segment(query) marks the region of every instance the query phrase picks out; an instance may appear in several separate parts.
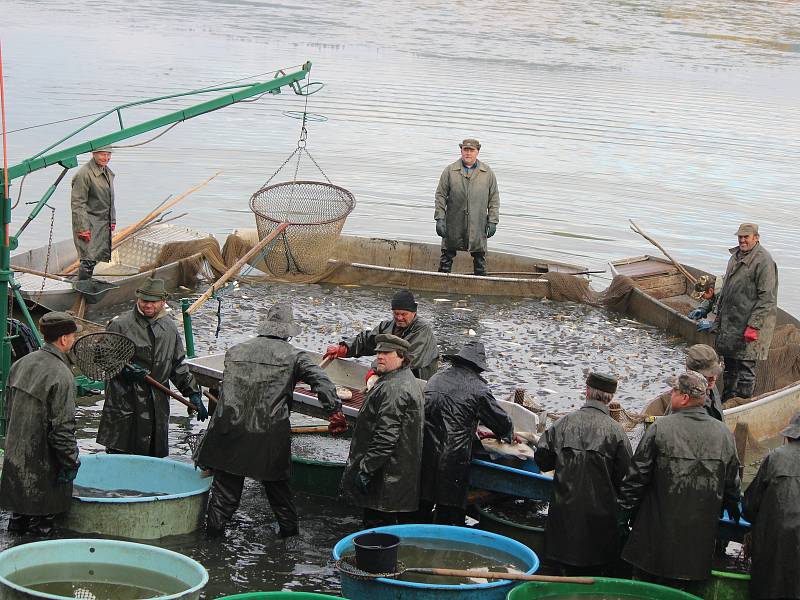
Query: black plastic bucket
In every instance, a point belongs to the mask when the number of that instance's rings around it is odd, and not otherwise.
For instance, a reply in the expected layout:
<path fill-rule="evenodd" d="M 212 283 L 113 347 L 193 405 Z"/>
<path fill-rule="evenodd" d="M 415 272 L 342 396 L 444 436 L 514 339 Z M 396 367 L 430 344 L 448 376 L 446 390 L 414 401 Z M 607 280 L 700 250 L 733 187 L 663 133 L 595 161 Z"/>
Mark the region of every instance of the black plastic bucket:
<path fill-rule="evenodd" d="M 394 534 L 373 532 L 356 536 L 353 540 L 355 551 L 356 567 L 363 571 L 371 573 L 394 573 L 397 567 L 398 547 L 400 543 L 400 538 Z"/>

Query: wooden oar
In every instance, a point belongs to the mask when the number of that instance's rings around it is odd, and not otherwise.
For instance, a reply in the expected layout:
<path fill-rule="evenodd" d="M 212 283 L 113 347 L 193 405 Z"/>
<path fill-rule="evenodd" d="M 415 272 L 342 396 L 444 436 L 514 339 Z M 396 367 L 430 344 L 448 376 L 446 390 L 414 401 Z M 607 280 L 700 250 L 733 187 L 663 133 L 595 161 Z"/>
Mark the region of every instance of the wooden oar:
<path fill-rule="evenodd" d="M 219 171 L 199 184 L 193 187 L 176 197 L 166 202 L 162 202 L 159 206 L 139 221 L 132 225 L 125 228 L 113 236 L 112 241 L 112 250 L 116 248 L 129 237 L 148 224 L 157 218 L 164 212 L 190 195 L 202 188 L 223 172 Z M 79 266 L 79 261 L 76 261 L 63 270 L 65 274 L 70 274 L 77 270 Z"/>
<path fill-rule="evenodd" d="M 696 284 L 697 279 L 692 275 L 679 263 L 655 240 L 646 234 L 634 221 L 629 219 L 631 224 L 630 229 L 643 237 L 648 241 L 659 249 L 674 265 L 686 278 L 691 284 Z"/>
<path fill-rule="evenodd" d="M 207 291 L 186 310 L 187 314 L 191 315 L 215 293 L 219 289 L 229 280 L 239 273 L 239 272 L 248 261 L 260 252 L 280 234 L 288 227 L 288 223 L 282 223 L 273 231 L 252 248 L 243 256 L 215 282 L 211 285 Z"/>
<path fill-rule="evenodd" d="M 48 273 L 25 267 L 16 266 L 12 265 L 11 267 L 13 271 L 23 273 L 29 274 L 54 280 L 68 283 L 72 283 L 72 280 L 62 276 L 56 274 Z"/>

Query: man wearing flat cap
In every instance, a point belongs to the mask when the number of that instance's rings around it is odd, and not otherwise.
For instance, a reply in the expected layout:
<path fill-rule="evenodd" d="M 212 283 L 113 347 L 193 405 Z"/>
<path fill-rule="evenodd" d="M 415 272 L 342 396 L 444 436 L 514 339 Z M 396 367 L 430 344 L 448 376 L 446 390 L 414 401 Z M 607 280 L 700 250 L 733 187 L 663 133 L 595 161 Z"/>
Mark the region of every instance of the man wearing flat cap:
<path fill-rule="evenodd" d="M 724 363 L 722 402 L 735 397 L 746 399 L 753 396 L 755 384 L 757 361 L 767 360 L 777 315 L 777 301 L 778 273 L 776 265 L 768 251 L 760 243 L 758 224 L 742 223 L 737 232 L 738 246 L 732 248 L 716 310 L 717 332 L 715 346 Z"/>
<path fill-rule="evenodd" d="M 800 598 L 800 571 L 796 568 L 800 561 L 800 413 L 794 415 L 787 427 L 780 432 L 787 443 L 771 451 L 761 464 L 756 476 L 744 494 L 743 515 L 752 525 L 750 598 L 757 600 L 784 598 Z"/>
<path fill-rule="evenodd" d="M 71 198 L 72 224 L 74 243 L 80 259 L 78 274 L 78 280 L 90 279 L 97 262 L 107 262 L 111 260 L 111 238 L 116 225 L 116 216 L 114 202 L 114 174 L 107 165 L 111 159 L 111 146 L 105 146 L 92 152 L 92 158 L 77 171 L 72 180 Z"/>
<path fill-rule="evenodd" d="M 347 461 L 341 484 L 342 498 L 363 510 L 363 524 L 365 528 L 409 522 L 419 505 L 421 459 L 424 419 L 424 399 L 422 389 L 410 369 L 409 351 L 411 346 L 408 341 L 392 334 L 378 334 L 376 340 L 378 381 L 367 394 L 357 417 Z"/>
<path fill-rule="evenodd" d="M 104 404 L 96 441 L 106 447 L 108 452 L 163 457 L 169 455 L 168 434 L 170 410 L 170 397 L 144 380 L 146 374 L 168 388 L 171 383 L 193 404 L 197 418 L 202 421 L 208 417 L 199 387 L 184 361 L 185 353 L 182 338 L 174 322 L 167 314 L 165 308 L 167 295 L 163 279 L 150 278 L 136 291 L 137 301 L 132 309 L 114 318 L 108 325 L 107 331 L 124 335 L 135 343 L 135 353 L 133 359 L 118 375 L 106 383 Z"/>
<path fill-rule="evenodd" d="M 425 321 L 417 316 L 417 305 L 413 293 L 406 289 L 401 289 L 394 294 L 391 301 L 392 319 L 382 321 L 372 330 L 359 333 L 356 337 L 349 341 L 344 340 L 336 344 L 328 346 L 324 358 L 349 358 L 376 355 L 377 337 L 382 334 L 391 334 L 405 340 L 410 344 L 409 348 L 410 368 L 415 377 L 426 380 L 432 376 L 438 368 L 439 353 L 437 340 L 430 325 Z"/>
<path fill-rule="evenodd" d="M 0 506 L 11 512 L 7 529 L 14 533 L 47 536 L 52 533 L 55 516 L 68 510 L 70 506 L 74 481 L 80 464 L 75 431 L 75 384 L 67 355 L 75 341 L 79 327 L 71 316 L 60 312 L 54 312 L 43 315 L 39 324 L 45 343 L 43 347 L 21 358 L 12 365 L 8 379 L 6 413 L 8 420 L 4 459 L 0 484 Z"/>
<path fill-rule="evenodd" d="M 545 553 L 548 558 L 559 564 L 564 574 L 597 573 L 609 570 L 618 559 L 621 545 L 617 528 L 617 497 L 620 486 L 629 466 L 632 453 L 631 445 L 621 425 L 610 416 L 608 407 L 617 389 L 616 377 L 598 373 L 590 373 L 586 381 L 585 404 L 579 409 L 563 417 L 544 432 L 537 444 L 535 460 L 543 472 L 555 470 L 553 492 L 545 531 Z"/>
<path fill-rule="evenodd" d="M 708 386 L 706 399 L 704 403 L 704 407 L 708 414 L 719 421 L 723 421 L 723 409 L 719 393 L 716 387 L 717 380 L 723 371 L 723 367 L 715 350 L 706 344 L 697 344 L 690 347 L 687 351 L 685 365 L 687 370 L 696 371 L 704 376 Z M 670 389 L 660 395 L 649 403 L 643 413 L 651 416 L 659 416 L 671 413 L 671 402 L 672 390 Z"/>
<path fill-rule="evenodd" d="M 233 346 L 226 352 L 221 395 L 205 436 L 195 454 L 196 463 L 212 469 L 214 478 L 208 505 L 206 530 L 209 535 L 222 535 L 225 526 L 239 506 L 245 478 L 252 478 L 262 483 L 279 528 L 279 535 L 284 538 L 298 534 L 298 517 L 289 483 L 291 472 L 291 436 L 290 413 L 293 392 L 297 383 L 303 381 L 309 385 L 329 414 L 329 431 L 336 434 L 346 432 L 347 424 L 333 383 L 308 354 L 290 344 L 289 340 L 301 331 L 293 318 L 291 306 L 284 304 L 274 304 L 260 323 L 257 337 Z"/>
<path fill-rule="evenodd" d="M 473 274 L 486 276 L 486 263 L 487 239 L 495 234 L 499 220 L 500 198 L 495 174 L 487 164 L 478 160 L 481 144 L 475 138 L 467 138 L 460 143 L 461 157 L 443 170 L 435 195 L 435 210 L 436 232 L 442 239 L 442 245 L 439 272 L 450 273 L 457 251 L 469 251 L 473 259 Z"/>
<path fill-rule="evenodd" d="M 434 374 L 425 386 L 425 424 L 423 445 L 420 514 L 421 522 L 430 522 L 432 515 L 434 523 L 446 525 L 465 525 L 465 507 L 473 443 L 476 438 L 476 428 L 479 422 L 489 428 L 498 439 L 511 443 L 514 436 L 513 423 L 507 414 L 498 404 L 482 374 L 487 368 L 485 347 L 480 341 L 468 341 L 457 354 L 444 355 L 450 366 Z"/>
<path fill-rule="evenodd" d="M 623 559 L 635 567 L 635 578 L 684 589 L 690 581 L 702 581 L 710 576 L 719 519 L 724 508 L 735 522 L 739 520 L 740 485 L 738 471 L 739 465 L 733 436 L 727 426 L 710 416 L 703 407 L 707 396 L 708 382 L 699 372 L 687 371 L 667 381 L 672 388 L 671 399 L 672 414 L 659 418 L 647 429 L 634 454 L 631 465 L 619 492 L 619 525 L 625 529 L 632 517 L 632 529 L 622 554 Z"/>

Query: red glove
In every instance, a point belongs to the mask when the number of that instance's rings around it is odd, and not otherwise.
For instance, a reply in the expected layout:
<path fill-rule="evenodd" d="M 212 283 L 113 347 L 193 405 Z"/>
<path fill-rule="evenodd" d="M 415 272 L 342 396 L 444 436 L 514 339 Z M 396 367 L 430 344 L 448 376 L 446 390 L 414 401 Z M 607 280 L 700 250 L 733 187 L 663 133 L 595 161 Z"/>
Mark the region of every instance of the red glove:
<path fill-rule="evenodd" d="M 754 341 L 758 340 L 758 329 L 752 328 L 754 327 L 746 326 L 744 333 L 744 338 L 747 343 L 750 343 Z"/>
<path fill-rule="evenodd" d="M 366 374 L 364 379 L 365 383 L 365 385 L 369 383 L 370 378 L 375 375 L 376 375 L 376 371 L 372 368 L 370 368 Z"/>
<path fill-rule="evenodd" d="M 329 418 L 328 432 L 333 435 L 343 434 L 348 430 L 348 426 L 345 415 L 340 410 L 331 414 Z"/>
<path fill-rule="evenodd" d="M 337 344 L 335 345 L 331 345 L 327 348 L 323 358 L 326 359 L 346 358 L 347 352 L 347 347 L 342 344 Z"/>
<path fill-rule="evenodd" d="M 116 227 L 116 223 L 111 223 L 110 225 L 110 229 L 113 233 L 114 232 Z"/>
<path fill-rule="evenodd" d="M 496 439 L 496 435 L 490 430 L 478 428 L 476 432 L 479 439 L 483 440 L 484 439 Z"/>
<path fill-rule="evenodd" d="M 90 230 L 86 230 L 84 231 L 80 231 L 77 233 L 77 237 L 81 240 L 85 241 L 86 242 L 90 242 L 91 240 L 91 232 Z"/>

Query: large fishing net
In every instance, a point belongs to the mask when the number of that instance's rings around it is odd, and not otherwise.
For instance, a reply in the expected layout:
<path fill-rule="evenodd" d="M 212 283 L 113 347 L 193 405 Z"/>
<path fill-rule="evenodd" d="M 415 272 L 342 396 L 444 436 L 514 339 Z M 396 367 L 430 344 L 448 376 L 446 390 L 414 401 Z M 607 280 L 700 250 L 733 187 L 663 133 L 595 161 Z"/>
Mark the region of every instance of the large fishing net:
<path fill-rule="evenodd" d="M 72 350 L 76 363 L 83 374 L 92 379 L 102 381 L 110 380 L 122 371 L 126 364 L 131 361 L 135 353 L 135 343 L 124 335 L 111 332 L 100 332 L 87 335 L 76 341 Z"/>
<path fill-rule="evenodd" d="M 341 187 L 325 182 L 295 180 L 263 187 L 251 197 L 250 206 L 255 214 L 259 238 L 263 239 L 274 231 L 283 223 L 288 223 L 288 227 L 278 234 L 276 241 L 265 255 L 263 261 L 267 271 L 278 277 L 290 274 L 315 275 L 324 272 L 347 217 L 356 204 L 352 193 Z"/>

